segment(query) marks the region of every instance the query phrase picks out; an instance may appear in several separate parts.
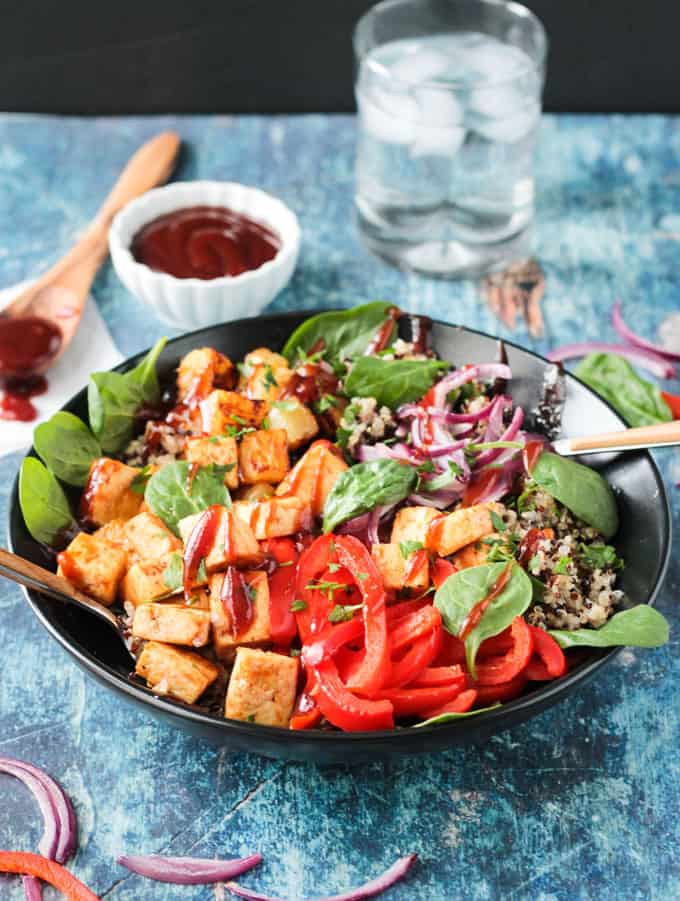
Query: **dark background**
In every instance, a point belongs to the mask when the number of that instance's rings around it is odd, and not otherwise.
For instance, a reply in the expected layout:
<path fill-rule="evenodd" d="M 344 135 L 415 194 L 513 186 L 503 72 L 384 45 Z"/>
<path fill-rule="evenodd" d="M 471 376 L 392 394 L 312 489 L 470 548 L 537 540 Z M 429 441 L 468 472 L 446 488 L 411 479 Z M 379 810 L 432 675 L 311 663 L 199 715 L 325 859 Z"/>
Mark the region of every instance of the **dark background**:
<path fill-rule="evenodd" d="M 353 109 L 351 31 L 356 20 L 371 4 L 370 0 L 162 0 L 2 0 L 0 7 L 0 110 L 55 113 L 266 112 L 348 111 Z M 551 42 L 546 99 L 548 111 L 680 111 L 678 78 L 680 6 L 675 0 L 527 0 L 546 25 Z"/>

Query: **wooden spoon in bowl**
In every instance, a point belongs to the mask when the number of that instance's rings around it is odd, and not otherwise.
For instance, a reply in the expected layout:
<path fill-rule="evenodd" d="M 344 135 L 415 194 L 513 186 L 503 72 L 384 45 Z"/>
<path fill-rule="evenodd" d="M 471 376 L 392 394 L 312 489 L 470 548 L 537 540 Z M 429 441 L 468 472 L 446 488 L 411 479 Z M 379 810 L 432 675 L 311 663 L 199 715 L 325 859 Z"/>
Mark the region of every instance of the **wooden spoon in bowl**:
<path fill-rule="evenodd" d="M 44 373 L 63 353 L 77 330 L 91 285 L 98 270 L 108 253 L 108 229 L 115 214 L 128 202 L 153 187 L 166 181 L 174 167 L 180 145 L 180 138 L 175 132 L 165 132 L 148 141 L 132 156 L 97 214 L 72 249 L 0 313 L 0 379 L 35 377 Z"/>

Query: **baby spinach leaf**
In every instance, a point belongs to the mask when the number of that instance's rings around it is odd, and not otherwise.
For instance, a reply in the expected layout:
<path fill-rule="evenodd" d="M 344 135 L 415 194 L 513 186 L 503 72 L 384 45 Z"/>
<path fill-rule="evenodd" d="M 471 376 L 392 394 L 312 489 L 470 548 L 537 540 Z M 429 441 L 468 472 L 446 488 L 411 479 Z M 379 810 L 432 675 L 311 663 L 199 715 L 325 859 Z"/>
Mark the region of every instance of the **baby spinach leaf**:
<path fill-rule="evenodd" d="M 500 706 L 500 702 L 487 707 L 471 710 L 464 712 L 453 712 L 443 713 L 418 723 L 414 724 L 414 729 L 425 726 L 436 725 L 472 716 L 495 709 Z"/>
<path fill-rule="evenodd" d="M 167 340 L 162 337 L 137 367 L 125 373 L 108 372 L 92 373 L 88 387 L 88 406 L 90 425 L 104 452 L 115 453 L 123 449 L 131 439 L 134 431 L 135 417 L 142 406 L 157 404 L 160 399 L 160 391 L 156 371 L 156 362 Z"/>
<path fill-rule="evenodd" d="M 58 546 L 63 535 L 75 525 L 68 501 L 61 486 L 53 474 L 37 458 L 27 457 L 23 462 L 20 472 L 19 483 L 19 500 L 26 527 L 35 540 L 49 546 Z"/>
<path fill-rule="evenodd" d="M 627 360 L 614 354 L 606 353 L 593 353 L 584 358 L 574 371 L 576 375 L 611 404 L 629 425 L 635 427 L 670 421 L 672 420 L 672 413 L 662 397 L 658 386 L 641 378 Z"/>
<path fill-rule="evenodd" d="M 335 483 L 325 502 L 323 518 L 323 532 L 330 532 L 338 525 L 352 518 L 372 510 L 377 506 L 396 503 L 406 498 L 415 488 L 418 478 L 416 470 L 409 465 L 390 459 L 381 459 L 355 465 L 342 473 Z"/>
<path fill-rule="evenodd" d="M 669 638 L 669 624 L 663 615 L 647 604 L 639 604 L 629 609 L 616 613 L 600 629 L 585 628 L 572 631 L 560 630 L 550 630 L 549 633 L 563 649 L 574 647 L 599 647 L 624 646 L 657 647 L 666 643 Z"/>
<path fill-rule="evenodd" d="M 299 355 L 307 353 L 322 339 L 323 343 L 323 356 L 330 363 L 352 358 L 364 352 L 379 329 L 388 318 L 388 312 L 394 305 L 381 301 L 377 301 L 346 310 L 321 313 L 306 320 L 289 337 L 283 349 L 283 353 L 291 363 L 295 362 Z M 395 322 L 389 341 L 393 335 L 396 327 Z"/>
<path fill-rule="evenodd" d="M 611 488 L 602 476 L 594 470 L 567 458 L 561 457 L 553 453 L 544 451 L 534 465 L 531 474 L 534 481 L 545 491 L 563 504 L 574 514 L 608 538 L 612 537 L 618 529 L 618 513 L 615 499 Z"/>
<path fill-rule="evenodd" d="M 100 445 L 87 426 L 76 416 L 63 410 L 52 416 L 48 421 L 38 426 L 34 432 L 34 445 L 38 454 L 52 473 L 68 485 L 81 486 L 86 484 L 91 463 L 102 455 Z"/>
<path fill-rule="evenodd" d="M 361 356 L 353 364 L 344 386 L 346 394 L 351 397 L 375 397 L 379 405 L 383 405 L 394 409 L 401 404 L 414 401 L 422 397 L 428 390 L 441 372 L 449 368 L 449 363 L 437 360 L 391 360 L 369 356 Z"/>
<path fill-rule="evenodd" d="M 441 613 L 444 626 L 451 634 L 459 635 L 475 605 L 488 596 L 508 564 L 502 562 L 484 564 L 459 571 L 448 577 L 435 594 L 434 604 Z M 532 602 L 532 586 L 529 578 L 522 568 L 511 562 L 511 573 L 507 584 L 482 615 L 480 620 L 465 639 L 466 656 L 469 670 L 474 677 L 476 653 L 482 641 L 501 632 L 510 625 L 515 616 L 522 615 Z"/>
<path fill-rule="evenodd" d="M 145 495 L 146 502 L 154 513 L 177 535 L 179 535 L 178 522 L 185 517 L 203 511 L 212 505 L 217 504 L 228 507 L 231 505 L 229 494 L 224 482 L 227 467 L 211 464 L 199 467 L 192 476 L 192 464 L 186 461 L 177 461 L 166 465 L 152 475 L 147 484 Z"/>

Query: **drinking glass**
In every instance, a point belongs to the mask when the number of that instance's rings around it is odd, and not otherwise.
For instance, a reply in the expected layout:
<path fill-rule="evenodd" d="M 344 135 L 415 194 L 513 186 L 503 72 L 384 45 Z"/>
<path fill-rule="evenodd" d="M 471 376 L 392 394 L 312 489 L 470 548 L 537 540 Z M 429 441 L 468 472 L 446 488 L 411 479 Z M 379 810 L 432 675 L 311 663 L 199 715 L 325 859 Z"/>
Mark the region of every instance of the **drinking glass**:
<path fill-rule="evenodd" d="M 534 199 L 533 155 L 540 121 L 547 43 L 544 27 L 531 11 L 517 3 L 500 0 L 387 0 L 371 8 L 357 23 L 354 35 L 358 129 L 355 200 L 360 231 L 369 248 L 395 264 L 443 277 L 472 276 L 499 268 L 527 254 Z"/>

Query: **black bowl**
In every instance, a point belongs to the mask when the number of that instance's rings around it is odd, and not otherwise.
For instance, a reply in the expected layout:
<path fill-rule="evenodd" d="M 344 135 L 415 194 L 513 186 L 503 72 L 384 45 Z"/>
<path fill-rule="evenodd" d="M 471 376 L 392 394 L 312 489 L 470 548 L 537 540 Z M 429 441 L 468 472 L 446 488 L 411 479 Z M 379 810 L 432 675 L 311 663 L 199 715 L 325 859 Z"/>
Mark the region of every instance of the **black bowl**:
<path fill-rule="evenodd" d="M 584 685 L 617 651 L 594 651 L 564 678 L 535 689 L 495 710 L 440 726 L 369 733 L 297 732 L 223 719 L 155 695 L 131 679 L 129 657 L 104 624 L 85 613 L 26 590 L 28 602 L 45 628 L 75 659 L 78 664 L 110 688 L 184 730 L 233 748 L 279 758 L 324 763 L 354 763 L 372 758 L 442 750 L 456 744 L 481 742 L 500 730 L 530 718 Z M 663 579 L 670 551 L 670 515 L 662 478 L 649 452 L 633 452 L 604 458 L 592 456 L 587 462 L 599 467 L 617 494 L 621 525 L 614 544 L 626 563 L 621 583 L 632 603 L 653 602 Z M 194 347 L 213 346 L 236 360 L 258 345 L 280 348 L 289 334 L 308 314 L 289 314 L 248 319 L 203 329 L 170 341 L 159 360 L 160 379 L 169 383 L 180 358 Z M 565 435 L 617 429 L 622 424 L 614 410 L 574 377 L 568 376 L 563 425 Z M 482 333 L 438 322 L 433 327 L 433 345 L 443 358 L 459 364 L 491 361 L 497 357 L 497 340 Z M 508 361 L 514 373 L 509 392 L 527 411 L 533 409 L 540 398 L 545 359 L 507 342 Z M 18 501 L 18 485 L 14 485 L 10 511 L 10 547 L 24 558 L 45 566 L 44 552 L 25 529 Z M 86 391 L 80 391 L 64 408 L 87 420 Z M 117 367 L 123 371 L 137 364 L 141 354 Z M 400 327 L 408 338 L 408 319 L 403 319 Z"/>

